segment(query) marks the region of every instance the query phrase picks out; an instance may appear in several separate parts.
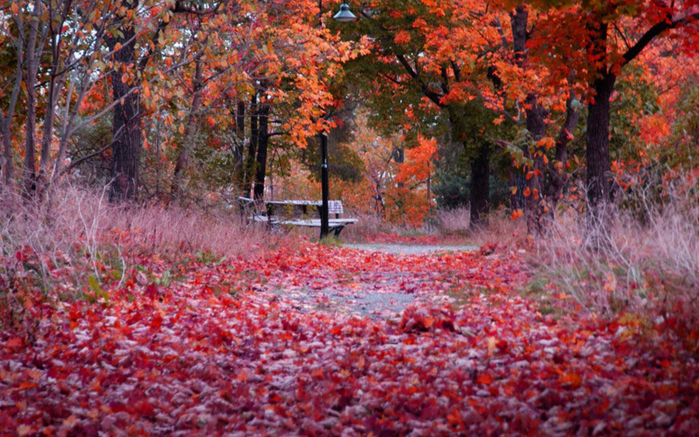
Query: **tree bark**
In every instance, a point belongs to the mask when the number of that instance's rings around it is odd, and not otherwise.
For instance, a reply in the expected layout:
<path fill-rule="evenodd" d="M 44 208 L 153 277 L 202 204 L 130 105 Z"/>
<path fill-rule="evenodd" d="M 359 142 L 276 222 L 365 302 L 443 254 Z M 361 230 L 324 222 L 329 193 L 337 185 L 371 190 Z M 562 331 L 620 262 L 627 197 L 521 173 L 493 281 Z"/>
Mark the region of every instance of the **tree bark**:
<path fill-rule="evenodd" d="M 615 86 L 616 76 L 607 66 L 607 41 L 608 25 L 602 22 L 591 24 L 589 29 L 593 34 L 593 43 L 590 48 L 591 55 L 600 59 L 596 77 L 591 86 L 594 92 L 588 104 L 588 117 L 586 139 L 587 180 L 588 198 L 591 212 L 596 216 L 601 206 L 611 199 L 610 192 L 611 185 L 609 180 L 610 162 L 609 148 L 610 140 L 610 98 Z"/>
<path fill-rule="evenodd" d="M 525 151 L 524 156 L 530 159 L 533 164 L 526 168 L 528 171 L 526 176 L 529 193 L 525 198 L 527 225 L 527 230 L 529 234 L 540 234 L 543 230 L 543 217 L 547 207 L 546 207 L 543 196 L 543 177 L 544 163 L 543 159 L 545 151 L 537 144 L 546 134 L 545 112 L 543 108 L 539 103 L 536 95 L 531 93 L 525 101 L 525 111 L 527 119 L 527 128 L 530 138 L 530 143 Z"/>
<path fill-rule="evenodd" d="M 525 197 L 525 211 L 528 234 L 540 234 L 543 229 L 543 216 L 547 208 L 543 198 L 543 174 L 544 164 L 543 159 L 545 151 L 537 143 L 545 136 L 547 127 L 546 122 L 547 113 L 539 102 L 537 93 L 530 92 L 525 99 L 524 104 L 529 143 L 524 149 L 524 157 L 529 159 L 532 164 L 527 167 L 526 184 L 529 193 Z M 523 70 L 527 68 L 527 56 L 526 51 L 528 12 L 526 7 L 521 5 L 517 7 L 511 17 L 513 40 L 514 57 L 516 65 Z"/>
<path fill-rule="evenodd" d="M 257 95 L 255 92 L 251 98 L 250 110 L 251 116 L 250 124 L 251 126 L 251 132 L 250 141 L 248 147 L 248 153 L 246 161 L 246 165 L 244 183 L 244 196 L 251 196 L 253 186 L 257 148 L 259 137 L 259 117 L 257 101 Z"/>
<path fill-rule="evenodd" d="M 18 101 L 21 89 L 23 69 L 22 68 L 24 56 L 24 47 L 22 38 L 17 38 L 15 49 L 17 54 L 16 58 L 17 64 L 15 72 L 15 81 L 6 114 L 3 117 L 0 113 L 0 134 L 2 137 L 2 179 L 7 189 L 14 186 L 14 165 L 12 153 L 12 127 L 16 105 Z"/>
<path fill-rule="evenodd" d="M 554 167 L 550 170 L 551 180 L 547 192 L 548 202 L 551 208 L 551 214 L 553 214 L 555 207 L 560 200 L 562 196 L 564 188 L 568 181 L 568 175 L 566 171 L 567 158 L 568 154 L 568 146 L 573 137 L 573 133 L 578 123 L 580 112 L 579 106 L 575 107 L 574 103 L 577 99 L 574 93 L 571 89 L 566 105 L 566 118 L 557 138 L 555 148 L 555 156 Z"/>
<path fill-rule="evenodd" d="M 259 112 L 259 137 L 257 149 L 256 166 L 256 172 L 254 190 L 254 196 L 255 200 L 263 200 L 265 183 L 268 146 L 269 142 L 269 122 L 268 124 L 270 109 L 269 105 L 262 103 Z"/>
<path fill-rule="evenodd" d="M 191 152 L 194 143 L 198 125 L 198 116 L 201 106 L 201 95 L 204 88 L 203 81 L 203 63 L 200 54 L 195 60 L 195 71 L 193 81 L 193 95 L 190 109 L 185 126 L 185 130 L 175 166 L 171 190 L 172 197 L 176 199 L 182 197 L 183 191 L 184 176 L 190 164 L 191 156 Z"/>
<path fill-rule="evenodd" d="M 233 151 L 235 162 L 233 170 L 233 183 L 236 188 L 238 195 L 245 196 L 244 187 L 245 161 L 245 122 L 245 103 L 242 99 L 237 102 L 237 109 L 234 114 L 236 129 L 236 139 L 234 140 Z"/>
<path fill-rule="evenodd" d="M 596 212 L 603 204 L 611 200 L 610 166 L 611 168 L 609 147 L 610 141 L 610 98 L 613 91 L 616 78 L 614 74 L 608 72 L 602 77 L 594 82 L 593 88 L 595 93 L 588 106 L 587 141 L 586 153 L 587 165 L 587 179 L 588 199 L 592 210 Z"/>
<path fill-rule="evenodd" d="M 36 0 L 34 6 L 34 16 L 32 20 L 29 24 L 30 28 L 25 60 L 24 79 L 27 94 L 26 105 L 25 142 L 25 153 L 23 169 L 23 194 L 28 198 L 34 197 L 36 190 L 37 176 L 35 160 L 36 162 L 36 82 L 41 50 L 37 48 L 41 24 L 42 4 L 41 0 Z"/>
<path fill-rule="evenodd" d="M 107 41 L 109 47 L 113 52 L 113 59 L 116 64 L 110 75 L 111 79 L 113 100 L 122 102 L 115 106 L 113 113 L 113 133 L 110 196 L 110 202 L 132 201 L 137 199 L 138 180 L 138 170 L 142 145 L 142 132 L 139 94 L 133 91 L 135 87 L 128 80 L 122 81 L 124 74 L 130 70 L 135 73 L 136 62 L 135 49 L 135 30 L 133 24 L 126 21 L 121 21 L 118 29 L 122 36 L 108 36 Z M 138 6 L 138 0 L 126 1 L 121 1 L 135 16 Z M 117 44 L 122 44 L 118 51 L 114 51 Z M 125 16 L 120 20 L 128 20 Z"/>
<path fill-rule="evenodd" d="M 477 158 L 471 162 L 471 183 L 470 192 L 471 196 L 470 207 L 470 220 L 472 226 L 479 226 L 487 224 L 487 215 L 489 212 L 489 195 L 490 187 L 489 183 L 490 169 L 489 161 L 490 147 L 488 143 L 484 141 L 479 145 Z"/>

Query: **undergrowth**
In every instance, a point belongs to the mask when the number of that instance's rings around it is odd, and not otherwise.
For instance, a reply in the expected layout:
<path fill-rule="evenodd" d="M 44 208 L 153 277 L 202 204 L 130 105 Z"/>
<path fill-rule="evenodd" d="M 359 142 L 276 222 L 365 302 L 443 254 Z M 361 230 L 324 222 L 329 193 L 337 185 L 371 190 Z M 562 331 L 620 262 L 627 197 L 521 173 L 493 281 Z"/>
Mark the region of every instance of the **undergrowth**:
<path fill-rule="evenodd" d="M 241 223 L 239 214 L 221 209 L 184 209 L 157 204 L 128 206 L 109 204 L 107 191 L 73 185 L 53 188 L 41 201 L 29 201 L 12 193 L 0 193 L 0 208 L 2 215 L 0 222 L 0 327 L 24 329 L 30 332 L 44 305 L 55 305 L 62 301 L 80 299 L 93 303 L 110 303 L 105 289 L 118 289 L 129 281 L 159 284 L 176 278 L 176 272 L 160 272 L 141 265 L 139 259 L 166 260 L 173 265 L 194 261 L 205 264 L 218 261 L 224 257 L 258 255 L 269 245 L 279 243 L 263 237 L 263 230 Z"/>
<path fill-rule="evenodd" d="M 668 330 L 678 335 L 689 349 L 699 352 L 699 208 L 691 190 L 674 190 L 661 203 L 649 202 L 644 193 L 632 192 L 634 204 L 642 206 L 642 215 L 637 210 L 615 206 L 607 207 L 601 216 L 605 223 L 590 219 L 590 215 L 569 210 L 558 217 L 546 236 L 534 240 L 536 251 L 532 261 L 539 281 L 545 278 L 548 283 L 544 291 L 555 294 L 562 292 L 584 309 L 602 316 L 618 317 L 629 324 L 659 332 Z"/>

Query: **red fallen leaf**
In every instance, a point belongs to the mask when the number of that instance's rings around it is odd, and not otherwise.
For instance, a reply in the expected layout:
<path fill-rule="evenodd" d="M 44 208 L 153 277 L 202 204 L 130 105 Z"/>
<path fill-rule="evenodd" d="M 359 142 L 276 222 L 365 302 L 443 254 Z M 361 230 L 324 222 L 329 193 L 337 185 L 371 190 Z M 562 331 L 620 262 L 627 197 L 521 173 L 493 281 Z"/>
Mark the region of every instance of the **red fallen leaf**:
<path fill-rule="evenodd" d="M 149 299 L 154 300 L 158 297 L 159 291 L 159 287 L 154 283 L 150 283 L 147 287 L 145 291 L 145 294 Z"/>
<path fill-rule="evenodd" d="M 567 372 L 561 376 L 561 380 L 563 383 L 567 383 L 571 385 L 573 389 L 575 389 L 579 388 L 582 384 L 582 376 L 574 372 Z"/>
<path fill-rule="evenodd" d="M 488 373 L 481 373 L 477 378 L 476 380 L 477 382 L 485 385 L 489 385 L 493 382 L 494 378 Z"/>
<path fill-rule="evenodd" d="M 489 352 L 492 352 L 498 349 L 498 340 L 494 337 L 492 336 L 487 338 L 487 348 Z"/>
<path fill-rule="evenodd" d="M 365 359 L 364 355 L 361 355 L 358 360 L 357 365 L 360 369 L 363 369 L 365 365 Z"/>
<path fill-rule="evenodd" d="M 95 378 L 90 384 L 89 389 L 90 387 L 90 391 L 99 392 L 101 389 L 101 383 L 99 378 Z"/>
<path fill-rule="evenodd" d="M 12 337 L 12 338 L 8 340 L 5 344 L 7 347 L 12 348 L 18 348 L 22 346 L 23 345 L 23 341 L 21 338 L 17 337 Z"/>
<path fill-rule="evenodd" d="M 449 413 L 448 413 L 446 417 L 450 424 L 454 426 L 463 424 L 463 419 L 460 412 L 457 408 L 455 408 Z"/>
<path fill-rule="evenodd" d="M 160 313 L 155 313 L 152 318 L 150 323 L 151 327 L 155 329 L 159 329 L 161 327 L 163 320 L 162 315 L 161 317 Z"/>
<path fill-rule="evenodd" d="M 480 249 L 480 251 L 481 255 L 486 256 L 493 254 L 498 246 L 497 243 L 490 242 L 483 245 Z"/>
<path fill-rule="evenodd" d="M 19 391 L 27 390 L 38 386 L 39 385 L 35 382 L 31 381 L 24 381 L 18 388 Z"/>
<path fill-rule="evenodd" d="M 73 428 L 77 422 L 77 418 L 75 415 L 71 415 L 63 421 L 62 426 L 68 428 Z"/>

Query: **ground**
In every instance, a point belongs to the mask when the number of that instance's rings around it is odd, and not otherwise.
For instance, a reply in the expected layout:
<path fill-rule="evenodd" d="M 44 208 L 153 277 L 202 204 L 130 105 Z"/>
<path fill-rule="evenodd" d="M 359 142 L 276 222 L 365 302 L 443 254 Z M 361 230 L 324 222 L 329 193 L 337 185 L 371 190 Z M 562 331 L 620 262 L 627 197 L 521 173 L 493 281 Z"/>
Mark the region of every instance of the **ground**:
<path fill-rule="evenodd" d="M 581 312 L 562 295 L 556 297 L 561 304 L 543 308 L 540 302 L 521 293 L 529 280 L 522 249 L 408 251 L 416 253 L 400 253 L 321 245 L 303 241 L 294 247 L 277 249 L 260 258 L 218 259 L 202 255 L 176 265 L 146 252 L 132 260 L 136 267 L 127 281 L 114 279 L 94 288 L 95 302 L 83 300 L 29 305 L 33 318 L 23 327 L 0 331 L 0 435 L 288 435 L 696 435 L 699 431 L 699 374 L 696 359 L 662 336 L 659 329 L 641 325 L 631 317 L 602 320 Z"/>

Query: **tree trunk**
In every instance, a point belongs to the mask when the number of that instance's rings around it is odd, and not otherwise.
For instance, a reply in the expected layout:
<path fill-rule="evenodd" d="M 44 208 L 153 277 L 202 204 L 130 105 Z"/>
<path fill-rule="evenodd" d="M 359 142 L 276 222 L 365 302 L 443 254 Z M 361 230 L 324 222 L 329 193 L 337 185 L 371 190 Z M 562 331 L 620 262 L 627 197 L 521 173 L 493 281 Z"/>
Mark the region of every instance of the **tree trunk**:
<path fill-rule="evenodd" d="M 525 111 L 527 119 L 527 128 L 530 138 L 530 143 L 525 151 L 525 157 L 530 158 L 533 165 L 527 168 L 527 187 L 530 193 L 525 198 L 527 225 L 527 232 L 530 234 L 540 234 L 543 229 L 543 216 L 547 208 L 543 196 L 543 174 L 544 164 L 543 159 L 545 151 L 537 144 L 545 135 L 546 131 L 545 116 L 545 112 L 543 108 L 539 103 L 536 95 L 531 93 L 525 101 Z"/>
<path fill-rule="evenodd" d="M 244 189 L 245 161 L 244 149 L 245 143 L 245 103 L 242 99 L 237 102 L 237 109 L 235 113 L 236 137 L 234 141 L 233 153 L 234 153 L 235 162 L 233 170 L 233 183 L 236 188 L 237 195 L 245 196 Z"/>
<path fill-rule="evenodd" d="M 114 69 L 111 73 L 112 93 L 114 101 L 121 101 L 115 107 L 113 113 L 113 133 L 110 196 L 110 202 L 132 201 L 137 198 L 139 160 L 142 146 L 142 133 L 139 95 L 133 91 L 133 86 L 128 82 L 122 81 L 124 75 L 129 71 L 135 73 L 136 64 L 135 47 L 135 30 L 133 24 L 128 22 L 121 22 L 118 29 L 121 35 L 107 38 L 108 47 L 113 51 L 113 59 L 116 64 Z M 124 5 L 135 14 L 138 7 L 138 0 L 121 0 Z M 117 43 L 121 44 L 120 49 L 114 52 Z M 120 20 L 128 20 L 124 16 Z"/>
<path fill-rule="evenodd" d="M 56 108 L 62 87 L 65 80 L 64 72 L 58 79 L 55 75 L 58 71 L 60 67 L 57 60 L 55 61 L 52 70 L 49 86 L 44 121 L 40 162 L 40 168 L 37 180 L 38 190 L 40 194 L 45 191 L 50 181 L 51 165 L 51 150 L 56 112 Z M 51 52 L 58 56 L 57 48 Z"/>
<path fill-rule="evenodd" d="M 526 186 L 526 179 L 522 174 L 520 169 L 512 165 L 509 172 L 509 187 L 516 187 L 516 191 L 510 194 L 510 209 L 513 211 L 525 208 L 523 192 Z"/>
<path fill-rule="evenodd" d="M 609 152 L 610 136 L 610 98 L 613 91 L 616 78 L 614 74 L 607 72 L 604 76 L 594 82 L 593 87 L 595 95 L 588 105 L 587 142 L 586 152 L 587 166 L 587 180 L 588 198 L 592 213 L 596 214 L 602 205 L 611 200 L 610 165 L 610 156 Z"/>
<path fill-rule="evenodd" d="M 470 218 L 472 226 L 479 226 L 487 223 L 487 215 L 489 211 L 489 193 L 490 189 L 489 182 L 490 170 L 489 161 L 490 147 L 488 143 L 484 141 L 480 144 L 477 157 L 471 164 L 471 184 L 470 191 L 471 195 L 470 204 Z"/>
<path fill-rule="evenodd" d="M 608 61 L 607 56 L 608 23 L 595 21 L 588 26 L 588 30 L 592 35 L 593 43 L 589 49 L 591 55 L 599 59 L 599 66 L 594 82 L 590 85 L 594 92 L 589 102 L 588 111 L 586 155 L 587 165 L 587 184 L 589 208 L 593 218 L 599 218 L 600 208 L 610 199 L 610 191 L 611 185 L 609 181 L 610 161 L 609 151 L 610 133 L 610 98 L 614 88 L 616 77 L 606 66 Z"/>
<path fill-rule="evenodd" d="M 546 135 L 546 112 L 539 102 L 537 93 L 530 92 L 524 102 L 527 129 L 529 137 L 529 144 L 525 147 L 524 154 L 533 164 L 526 168 L 526 186 L 528 190 L 525 200 L 525 210 L 528 234 L 541 233 L 543 226 L 542 218 L 546 208 L 543 198 L 543 170 L 544 166 L 543 159 L 545 151 L 536 144 Z M 526 50 L 528 13 L 527 8 L 521 5 L 516 8 L 514 13 L 510 15 L 513 38 L 514 59 L 517 66 L 523 70 L 527 68 L 526 62 L 527 58 Z"/>
<path fill-rule="evenodd" d="M 251 103 L 250 107 L 251 119 L 250 123 L 251 127 L 251 135 L 248 150 L 248 154 L 247 158 L 244 185 L 244 192 L 246 197 L 251 196 L 253 185 L 255 170 L 255 162 L 259 137 L 259 131 L 258 127 L 259 123 L 259 117 L 257 101 L 257 95 L 255 92 L 251 98 Z"/>
<path fill-rule="evenodd" d="M 200 56 L 195 59 L 195 71 L 193 81 L 193 94 L 191 106 L 185 126 L 185 130 L 175 166 L 171 190 L 173 199 L 181 198 L 182 194 L 184 176 L 190 164 L 191 157 L 191 153 L 197 130 L 198 113 L 201 106 L 201 95 L 204 88 L 203 83 L 203 63 Z"/>
<path fill-rule="evenodd" d="M 18 38 L 16 47 L 17 57 L 17 63 L 15 75 L 15 81 L 7 111 L 5 115 L 0 117 L 0 134 L 2 137 L 2 166 L 2 179 L 7 189 L 12 187 L 14 183 L 14 165 L 12 153 L 12 127 L 16 105 L 18 101 L 22 82 L 22 68 L 24 56 L 24 47 L 22 38 Z"/>
<path fill-rule="evenodd" d="M 257 149 L 256 166 L 256 171 L 254 191 L 254 196 L 255 200 L 264 200 L 264 191 L 266 172 L 267 157 L 269 138 L 268 125 L 268 121 L 270 109 L 269 105 L 262 103 L 259 112 L 259 137 Z"/>
<path fill-rule="evenodd" d="M 573 133 L 578 123 L 580 113 L 579 106 L 575 108 L 576 95 L 571 91 L 566 106 L 566 119 L 560 131 L 556 141 L 555 160 L 554 168 L 550 171 L 551 179 L 547 192 L 548 202 L 551 208 L 551 216 L 553 214 L 555 207 L 562 197 L 563 190 L 568 180 L 568 176 L 566 169 L 568 150 L 568 145 L 573 138 Z"/>
<path fill-rule="evenodd" d="M 32 197 L 35 195 L 37 178 L 35 161 L 36 155 L 36 82 L 41 50 L 37 50 L 37 43 L 40 30 L 41 17 L 42 13 L 42 1 L 36 0 L 34 6 L 34 18 L 29 24 L 30 28 L 25 61 L 26 67 L 24 71 L 24 79 L 26 87 L 26 112 L 25 135 L 25 153 L 23 171 L 23 194 L 28 197 Z"/>

